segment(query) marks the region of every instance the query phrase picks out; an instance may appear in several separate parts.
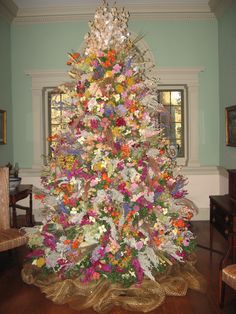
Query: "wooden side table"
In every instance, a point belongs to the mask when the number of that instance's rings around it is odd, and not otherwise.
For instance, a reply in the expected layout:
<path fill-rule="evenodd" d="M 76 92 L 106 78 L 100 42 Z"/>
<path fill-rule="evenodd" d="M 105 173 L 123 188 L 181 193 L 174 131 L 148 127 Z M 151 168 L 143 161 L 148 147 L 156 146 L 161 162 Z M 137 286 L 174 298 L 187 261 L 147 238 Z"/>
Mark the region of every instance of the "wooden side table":
<path fill-rule="evenodd" d="M 33 226 L 32 205 L 32 189 L 33 185 L 25 185 L 23 184 L 18 186 L 15 190 L 11 191 L 10 192 L 9 197 L 10 203 L 10 207 L 12 207 L 12 226 L 17 229 L 17 221 L 16 208 L 22 209 L 26 211 L 26 222 L 27 226 Z M 29 206 L 24 206 L 16 203 L 19 201 L 26 198 L 29 197 Z"/>
<path fill-rule="evenodd" d="M 210 196 L 210 250 L 212 250 L 213 234 L 213 228 L 214 228 L 223 236 L 227 239 L 230 232 L 231 233 L 236 232 L 236 201 L 232 199 L 229 195 L 218 195 L 216 196 Z M 233 244 L 236 243 L 236 237 L 233 237 Z M 235 259 L 236 254 L 235 250 L 234 252 L 233 250 L 233 256 Z"/>

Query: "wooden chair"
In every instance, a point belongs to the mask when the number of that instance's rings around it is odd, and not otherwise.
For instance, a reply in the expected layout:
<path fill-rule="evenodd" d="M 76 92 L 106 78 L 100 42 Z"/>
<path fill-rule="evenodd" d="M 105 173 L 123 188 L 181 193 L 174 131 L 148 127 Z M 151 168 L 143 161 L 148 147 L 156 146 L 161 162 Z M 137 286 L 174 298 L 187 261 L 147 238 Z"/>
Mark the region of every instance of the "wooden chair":
<path fill-rule="evenodd" d="M 23 245 L 27 242 L 27 238 L 19 229 L 11 228 L 10 227 L 10 223 L 9 200 L 9 169 L 6 167 L 0 167 L 0 252 L 9 250 Z"/>
<path fill-rule="evenodd" d="M 236 233 L 230 233 L 228 239 L 229 246 L 225 255 L 222 259 L 220 263 L 219 280 L 219 304 L 222 309 L 224 305 L 225 291 L 225 289 L 226 285 L 232 288 L 232 289 L 236 290 L 236 263 L 235 259 L 236 253 Z"/>

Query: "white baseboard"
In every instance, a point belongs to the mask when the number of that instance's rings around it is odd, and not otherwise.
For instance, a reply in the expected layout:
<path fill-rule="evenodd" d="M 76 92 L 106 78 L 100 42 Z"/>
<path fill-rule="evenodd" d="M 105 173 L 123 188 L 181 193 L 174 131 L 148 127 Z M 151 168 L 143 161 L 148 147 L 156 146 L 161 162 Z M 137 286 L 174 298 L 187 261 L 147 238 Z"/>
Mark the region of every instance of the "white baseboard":
<path fill-rule="evenodd" d="M 210 217 L 210 209 L 208 208 L 200 208 L 199 210 L 198 208 L 198 213 L 194 216 L 192 220 L 195 221 L 203 221 L 201 220 L 209 221 Z"/>

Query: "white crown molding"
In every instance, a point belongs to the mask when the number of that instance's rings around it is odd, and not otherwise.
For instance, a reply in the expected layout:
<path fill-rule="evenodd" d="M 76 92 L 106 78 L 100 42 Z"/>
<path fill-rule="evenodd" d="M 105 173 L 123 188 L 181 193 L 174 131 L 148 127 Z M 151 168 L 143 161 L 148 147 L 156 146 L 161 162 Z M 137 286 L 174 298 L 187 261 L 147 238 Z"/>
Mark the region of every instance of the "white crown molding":
<path fill-rule="evenodd" d="M 205 68 L 204 67 L 184 68 L 168 68 L 164 67 L 160 68 L 157 67 L 156 72 L 156 77 L 159 78 L 159 84 L 169 84 L 169 85 L 173 84 L 177 85 L 178 84 L 186 84 L 187 81 L 189 87 L 198 87 L 199 85 L 199 73 L 204 72 Z"/>
<path fill-rule="evenodd" d="M 6 17 L 7 21 L 12 22 L 13 18 L 15 18 L 17 14 L 18 8 L 12 0 L 0 0 L 0 16 Z"/>
<path fill-rule="evenodd" d="M 70 78 L 66 70 L 67 69 L 63 70 L 27 70 L 26 69 L 25 74 L 30 77 L 33 78 L 32 83 L 32 90 L 37 90 L 41 92 L 44 87 L 54 87 L 66 82 L 70 80 Z"/>
<path fill-rule="evenodd" d="M 232 2 L 232 0 L 209 0 L 209 6 L 211 9 L 211 10 L 215 15 L 217 18 L 222 17 L 225 11 L 229 6 Z"/>
<path fill-rule="evenodd" d="M 211 11 L 208 5 L 200 4 L 180 4 L 176 5 L 164 4 L 155 5 L 141 4 L 137 4 L 135 5 L 127 5 L 126 10 L 130 12 L 131 19 L 139 19 L 143 18 L 150 19 L 175 19 L 179 20 L 184 19 L 184 20 L 195 19 L 214 19 L 215 17 Z M 92 18 L 95 12 L 95 8 L 90 6 L 63 6 L 59 7 L 35 8 L 30 9 L 28 8 L 19 8 L 17 15 L 14 19 L 14 23 L 44 23 L 62 21 L 72 21 L 87 20 Z"/>

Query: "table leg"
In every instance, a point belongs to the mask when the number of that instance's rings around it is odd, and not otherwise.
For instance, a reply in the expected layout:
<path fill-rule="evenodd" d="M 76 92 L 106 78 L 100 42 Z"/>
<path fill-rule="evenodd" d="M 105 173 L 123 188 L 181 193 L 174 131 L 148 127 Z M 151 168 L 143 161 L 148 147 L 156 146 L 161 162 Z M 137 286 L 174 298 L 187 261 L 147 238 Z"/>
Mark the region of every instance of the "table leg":
<path fill-rule="evenodd" d="M 213 218 L 214 220 L 213 215 L 213 208 L 214 204 L 213 206 L 212 202 L 210 202 L 210 258 L 212 258 L 212 252 L 213 236 Z"/>
<path fill-rule="evenodd" d="M 29 214 L 30 222 L 30 226 L 33 226 L 32 211 L 32 191 L 29 196 L 30 197 L 29 204 Z"/>
<path fill-rule="evenodd" d="M 232 238 L 232 258 L 233 258 L 232 262 L 235 263 L 236 263 L 236 217 L 234 217 L 234 223 L 233 234 L 234 234 Z"/>
<path fill-rule="evenodd" d="M 15 204 L 12 204 L 12 210 L 13 224 L 13 228 L 17 228 L 17 221 L 16 208 Z"/>

